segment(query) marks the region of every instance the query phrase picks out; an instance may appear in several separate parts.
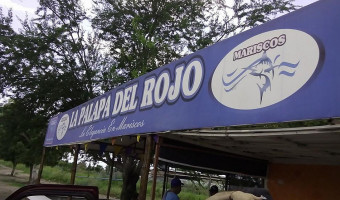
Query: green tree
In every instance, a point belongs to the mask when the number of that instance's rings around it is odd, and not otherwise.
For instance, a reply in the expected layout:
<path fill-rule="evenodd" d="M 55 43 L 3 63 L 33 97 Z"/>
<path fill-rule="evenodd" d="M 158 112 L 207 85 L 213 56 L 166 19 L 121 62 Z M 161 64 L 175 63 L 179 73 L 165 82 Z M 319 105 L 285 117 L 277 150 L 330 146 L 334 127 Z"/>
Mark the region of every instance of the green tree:
<path fill-rule="evenodd" d="M 23 142 L 20 139 L 20 135 L 14 134 L 15 128 L 16 130 L 15 114 L 12 113 L 13 109 L 8 105 L 3 106 L 5 107 L 1 107 L 0 124 L 0 158 L 8 161 L 12 162 L 12 167 L 11 176 L 13 176 L 15 171 L 16 166 L 19 161 L 19 155 L 23 152 L 24 148 Z M 7 59 L 10 55 L 12 38 L 16 35 L 11 26 L 12 20 L 12 12 L 13 11 L 9 10 L 7 16 L 3 14 L 1 6 L 0 9 L 0 62 L 1 66 L 0 71 L 0 87 L 2 91 L 4 91 L 9 88 L 6 83 L 7 77 L 5 72 L 12 70 L 7 67 L 9 62 Z"/>
<path fill-rule="evenodd" d="M 189 0 L 185 1 L 179 0 L 162 0 L 158 1 L 150 0 L 143 0 L 129 1 L 119 0 L 115 1 L 107 0 L 94 0 L 97 6 L 95 10 L 96 15 L 92 22 L 94 27 L 100 30 L 100 37 L 107 42 L 110 52 L 116 63 L 113 68 L 114 76 L 106 73 L 104 77 L 108 86 L 115 86 L 119 83 L 130 80 L 161 66 L 171 62 L 173 60 L 219 41 L 243 30 L 256 26 L 269 20 L 278 13 L 287 12 L 295 9 L 291 0 L 253 0 L 248 3 L 242 0 L 235 0 L 233 5 L 228 5 L 226 1 L 216 0 Z M 118 75 L 115 73 L 119 71 Z"/>
<path fill-rule="evenodd" d="M 9 161 L 12 163 L 12 167 L 11 176 L 14 176 L 15 169 L 20 159 L 19 160 L 19 156 L 24 150 L 24 145 L 20 138 L 20 134 L 15 134 L 17 123 L 14 121 L 16 117 L 15 114 L 11 113 L 11 108 L 9 108 L 9 105 L 5 105 L 7 106 L 3 107 L 2 114 L 0 117 L 0 150 L 0 158 L 4 160 Z"/>
<path fill-rule="evenodd" d="M 79 105 L 84 102 L 102 93 L 101 86 L 102 74 L 109 66 L 109 61 L 100 53 L 101 45 L 97 37 L 95 32 L 87 33 L 83 27 L 83 23 L 88 19 L 78 1 L 56 0 L 40 0 L 41 7 L 37 10 L 38 17 L 32 21 L 26 20 L 23 21 L 23 28 L 20 33 L 1 38 L 0 43 L 8 49 L 1 58 L 1 70 L 3 78 L 3 83 L 2 91 L 14 98 L 21 99 L 21 102 L 36 112 L 49 117 Z"/>
<path fill-rule="evenodd" d="M 12 163 L 22 162 L 31 167 L 35 164 L 40 162 L 39 156 L 32 157 L 32 155 L 40 155 L 42 148 L 48 118 L 56 114 L 77 106 L 101 93 L 100 83 L 101 77 L 101 71 L 106 69 L 108 62 L 99 51 L 100 45 L 95 33 L 86 34 L 82 27 L 82 23 L 87 18 L 78 1 L 49 1 L 40 1 L 41 5 L 37 12 L 39 17 L 31 21 L 27 20 L 22 21 L 23 28 L 18 34 L 11 29 L 12 16 L 11 12 L 6 16 L 1 13 L 0 18 L 1 33 L 0 38 L 0 77 L 2 94 L 10 96 L 15 102 L 7 106 L 10 108 L 2 120 L 13 129 L 7 128 L 2 131 L 4 138 L 11 138 L 9 145 L 14 150 L 20 150 L 20 152 L 13 151 L 11 155 L 15 159 Z M 47 149 L 47 163 L 60 160 L 60 154 Z M 10 112 L 14 117 L 9 120 Z M 6 149 L 6 144 L 0 147 Z M 23 148 L 14 148 L 18 145 Z M 6 143 L 4 139 L 1 144 Z"/>
<path fill-rule="evenodd" d="M 0 133 L 0 158 L 12 162 L 13 166 L 11 174 L 13 177 L 15 168 L 18 163 L 23 163 L 30 168 L 30 180 L 31 182 L 33 166 L 40 163 L 42 151 L 42 143 L 44 139 L 46 117 L 32 113 L 17 101 L 12 101 L 4 106 L 3 111 L 3 115 L 0 116 L 0 122 L 1 126 Z M 47 153 L 46 165 L 56 165 L 57 161 L 61 159 L 62 152 L 50 150 Z"/>
<path fill-rule="evenodd" d="M 8 65 L 9 61 L 7 60 L 10 55 L 11 41 L 11 40 L 15 34 L 11 26 L 13 20 L 12 19 L 12 10 L 8 10 L 7 17 L 3 12 L 1 6 L 0 9 L 0 58 L 0 87 L 1 91 L 5 91 L 8 87 L 6 81 L 6 77 L 7 73 L 4 73 L 9 70 L 11 69 L 8 69 Z"/>

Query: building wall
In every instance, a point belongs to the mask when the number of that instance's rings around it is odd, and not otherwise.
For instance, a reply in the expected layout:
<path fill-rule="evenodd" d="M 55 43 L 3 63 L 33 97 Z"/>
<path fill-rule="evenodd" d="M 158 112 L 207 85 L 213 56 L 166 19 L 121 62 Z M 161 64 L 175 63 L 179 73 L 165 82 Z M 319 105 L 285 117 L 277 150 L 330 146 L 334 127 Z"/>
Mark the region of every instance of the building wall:
<path fill-rule="evenodd" d="M 340 166 L 332 166 L 310 165 L 300 165 L 278 164 L 270 164 L 268 169 L 268 173 L 267 186 L 274 200 L 323 200 L 340 199 Z"/>

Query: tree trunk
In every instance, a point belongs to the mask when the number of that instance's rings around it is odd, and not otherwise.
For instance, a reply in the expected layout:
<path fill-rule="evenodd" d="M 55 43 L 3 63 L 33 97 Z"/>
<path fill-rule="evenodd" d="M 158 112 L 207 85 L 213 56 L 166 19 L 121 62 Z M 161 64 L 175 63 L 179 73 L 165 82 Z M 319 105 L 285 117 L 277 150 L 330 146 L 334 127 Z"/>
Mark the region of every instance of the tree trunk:
<path fill-rule="evenodd" d="M 141 200 L 146 200 L 147 188 L 149 171 L 150 167 L 151 154 L 153 143 L 153 141 L 151 135 L 147 135 L 145 147 L 144 151 L 144 155 L 142 160 L 141 177 L 140 185 L 139 194 L 138 198 Z"/>
<path fill-rule="evenodd" d="M 29 184 L 33 184 L 33 179 L 32 181 L 33 173 L 33 164 L 29 164 L 30 171 L 29 180 Z"/>
<path fill-rule="evenodd" d="M 12 170 L 10 175 L 13 176 L 14 176 L 15 171 L 17 164 L 16 162 L 12 162 Z"/>
<path fill-rule="evenodd" d="M 46 148 L 47 147 L 43 147 L 42 155 L 40 165 L 39 167 L 38 176 L 36 180 L 36 184 L 40 184 L 42 173 L 44 165 L 45 160 Z"/>
<path fill-rule="evenodd" d="M 75 181 L 76 172 L 77 168 L 77 164 L 80 148 L 81 147 L 77 144 L 76 146 L 75 144 L 74 158 L 71 171 L 71 177 L 70 184 L 73 185 L 74 185 Z"/>
<path fill-rule="evenodd" d="M 123 200 L 133 200 L 137 199 L 138 196 L 137 189 L 136 185 L 139 179 L 139 177 L 141 166 L 141 162 L 130 157 L 126 156 L 124 159 L 123 166 L 124 164 L 123 171 L 123 184 L 120 199 Z"/>
<path fill-rule="evenodd" d="M 114 165 L 112 162 L 110 166 L 110 171 L 109 180 L 107 192 L 107 200 L 111 199 L 110 198 L 111 182 L 112 184 L 113 169 Z"/>

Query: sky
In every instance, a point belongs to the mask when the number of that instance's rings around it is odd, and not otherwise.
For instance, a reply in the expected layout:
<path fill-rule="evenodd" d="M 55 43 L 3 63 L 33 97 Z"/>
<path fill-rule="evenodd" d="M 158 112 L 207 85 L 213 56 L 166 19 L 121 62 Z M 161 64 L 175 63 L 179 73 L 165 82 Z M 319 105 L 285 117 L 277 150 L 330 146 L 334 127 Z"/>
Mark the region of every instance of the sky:
<path fill-rule="evenodd" d="M 21 27 L 19 20 L 16 18 L 25 19 L 27 14 L 29 19 L 34 17 L 35 16 L 35 12 L 37 8 L 39 5 L 39 0 L 0 0 L 0 5 L 3 9 L 3 13 L 7 14 L 8 9 L 12 8 L 14 20 L 13 21 L 13 26 L 15 30 L 16 30 Z M 85 8 L 85 9 L 89 10 L 90 9 L 92 0 L 82 0 L 82 3 Z"/>
<path fill-rule="evenodd" d="M 21 26 L 19 22 L 16 18 L 18 17 L 22 19 L 25 19 L 26 15 L 30 18 L 31 18 L 35 15 L 34 13 L 36 9 L 39 5 L 38 0 L 0 0 L 0 7 L 4 8 L 3 9 L 3 13 L 4 11 L 6 14 L 8 9 L 12 8 L 14 17 L 14 22 L 13 26 L 17 29 Z M 318 0 L 295 0 L 296 5 L 306 6 L 307 5 L 316 1 Z M 89 9 L 91 5 L 91 0 L 82 0 L 83 4 L 85 8 Z"/>
<path fill-rule="evenodd" d="M 18 30 L 20 27 L 20 23 L 18 19 L 18 18 L 22 19 L 26 19 L 26 15 L 29 19 L 34 17 L 36 9 L 39 5 L 38 0 L 0 0 L 0 6 L 3 10 L 3 14 L 7 15 L 7 10 L 11 8 L 13 12 L 13 20 L 14 20 L 13 24 L 14 30 Z M 318 1 L 316 0 L 295 0 L 295 5 L 305 6 L 312 3 Z M 84 4 L 85 9 L 89 10 L 91 6 L 91 0 L 82 0 L 83 6 Z M 2 98 L 0 94 L 0 105 L 6 102 L 6 99 Z"/>

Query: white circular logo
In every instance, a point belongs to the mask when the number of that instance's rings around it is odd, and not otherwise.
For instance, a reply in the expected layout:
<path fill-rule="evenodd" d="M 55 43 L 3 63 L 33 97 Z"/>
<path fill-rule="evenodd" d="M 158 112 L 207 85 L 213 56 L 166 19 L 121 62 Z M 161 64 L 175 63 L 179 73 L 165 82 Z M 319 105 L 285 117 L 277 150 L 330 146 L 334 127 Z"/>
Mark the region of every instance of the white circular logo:
<path fill-rule="evenodd" d="M 211 80 L 211 90 L 216 99 L 225 106 L 237 109 L 245 110 L 261 108 L 272 105 L 281 101 L 292 95 L 298 90 L 310 79 L 317 67 L 319 60 L 320 52 L 318 44 L 311 36 L 304 32 L 291 29 L 280 29 L 263 33 L 255 36 L 243 42 L 230 51 L 221 61 L 215 70 Z"/>
<path fill-rule="evenodd" d="M 60 120 L 57 127 L 57 133 L 56 135 L 58 140 L 61 140 L 65 135 L 68 129 L 69 123 L 69 116 L 68 114 L 64 114 Z"/>

